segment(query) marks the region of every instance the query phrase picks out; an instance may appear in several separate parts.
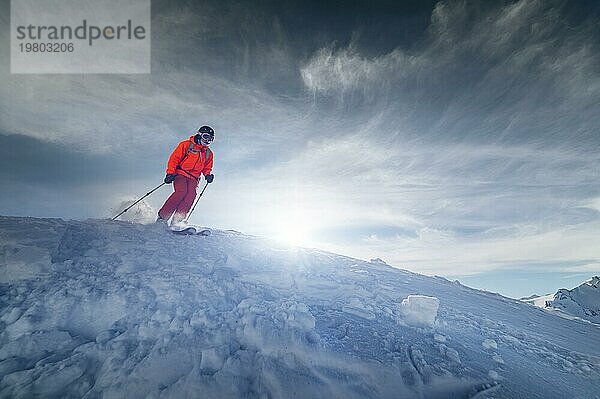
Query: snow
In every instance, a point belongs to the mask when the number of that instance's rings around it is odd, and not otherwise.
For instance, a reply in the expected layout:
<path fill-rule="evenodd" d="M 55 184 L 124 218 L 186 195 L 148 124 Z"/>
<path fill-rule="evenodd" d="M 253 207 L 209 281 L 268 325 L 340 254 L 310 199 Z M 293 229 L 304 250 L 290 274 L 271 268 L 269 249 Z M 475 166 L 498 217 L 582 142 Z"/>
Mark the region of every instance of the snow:
<path fill-rule="evenodd" d="M 533 305 L 538 307 L 545 308 L 546 306 L 550 302 L 554 299 L 554 294 L 546 294 L 548 295 L 539 296 L 535 296 L 535 295 L 530 297 L 521 299 L 522 301 L 533 304 Z"/>
<path fill-rule="evenodd" d="M 495 353 L 492 357 L 493 360 L 497 363 L 501 364 L 505 364 L 505 363 L 503 359 L 500 355 L 496 354 Z"/>
<path fill-rule="evenodd" d="M 151 206 L 146 200 L 142 200 L 133 206 L 137 199 L 128 199 L 130 200 L 123 201 L 117 206 L 112 209 L 112 216 L 119 214 L 122 211 L 131 206 L 131 208 L 124 213 L 120 215 L 118 219 L 122 221 L 126 221 L 135 222 L 143 224 L 147 224 L 154 223 L 158 216 L 158 211 Z"/>
<path fill-rule="evenodd" d="M 521 299 L 525 302 L 552 312 L 564 318 L 579 318 L 600 325 L 600 277 L 595 276 L 576 287 L 571 290 L 563 289 L 558 290 L 556 294 L 550 294 L 542 296 L 534 296 Z"/>
<path fill-rule="evenodd" d="M 457 350 L 450 348 L 443 344 L 439 344 L 440 353 L 441 353 L 446 356 L 449 360 L 459 364 L 461 363 L 460 356 Z"/>
<path fill-rule="evenodd" d="M 213 230 L 213 236 L 176 236 L 158 226 L 106 220 L 69 221 L 46 219 L 0 217 L 0 397 L 171 398 L 340 398 L 597 398 L 600 381 L 600 327 L 577 319 L 567 320 L 514 300 L 452 283 L 442 278 L 422 276 L 377 262 L 366 262 L 313 249 L 295 248 L 232 231 Z M 483 347 L 487 339 L 497 344 Z"/>
<path fill-rule="evenodd" d="M 495 340 L 491 339 L 485 339 L 482 343 L 483 348 L 487 350 L 493 349 L 497 349 L 497 343 Z"/>
<path fill-rule="evenodd" d="M 370 260 L 370 263 L 382 265 L 387 265 L 387 263 L 383 260 L 380 258 L 374 258 Z"/>
<path fill-rule="evenodd" d="M 494 380 L 500 380 L 502 379 L 498 373 L 494 370 L 490 370 L 488 373 L 489 377 L 493 379 Z"/>
<path fill-rule="evenodd" d="M 436 318 L 439 306 L 439 302 L 438 298 L 421 295 L 410 295 L 405 299 L 403 300 L 400 306 L 400 313 L 402 316 L 405 323 L 412 326 L 433 326 Z"/>
<path fill-rule="evenodd" d="M 441 334 L 435 333 L 433 336 L 433 338 L 435 342 L 444 343 L 446 342 L 446 338 L 445 336 Z"/>

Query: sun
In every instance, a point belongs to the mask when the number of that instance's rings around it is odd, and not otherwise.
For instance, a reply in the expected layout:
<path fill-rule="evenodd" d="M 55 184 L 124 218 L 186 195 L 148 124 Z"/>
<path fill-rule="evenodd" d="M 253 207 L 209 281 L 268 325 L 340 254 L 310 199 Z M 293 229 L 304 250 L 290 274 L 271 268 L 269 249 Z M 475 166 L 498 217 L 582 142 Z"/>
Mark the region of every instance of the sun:
<path fill-rule="evenodd" d="M 296 246 L 307 245 L 310 239 L 311 231 L 311 216 L 296 204 L 287 209 L 284 209 L 278 213 L 276 220 L 274 221 L 275 229 L 277 235 L 276 239 L 282 241 L 291 246 Z"/>

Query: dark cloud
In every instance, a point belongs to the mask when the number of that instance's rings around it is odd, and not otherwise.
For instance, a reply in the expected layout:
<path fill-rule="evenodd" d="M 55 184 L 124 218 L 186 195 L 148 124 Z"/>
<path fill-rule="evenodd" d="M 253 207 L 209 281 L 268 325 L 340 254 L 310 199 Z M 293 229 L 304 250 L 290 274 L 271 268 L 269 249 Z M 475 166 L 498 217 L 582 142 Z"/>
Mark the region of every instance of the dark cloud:
<path fill-rule="evenodd" d="M 98 184 L 104 184 L 118 181 L 143 178 L 153 172 L 162 174 L 162 164 L 157 164 L 150 159 L 142 157 L 136 159 L 107 154 L 103 155 L 91 154 L 85 151 L 85 147 L 79 148 L 75 145 L 70 148 L 57 144 L 21 135 L 12 135 L 0 134 L 0 175 L 6 184 L 22 184 L 38 185 L 48 188 L 62 189 L 75 187 L 92 181 Z M 81 140 L 94 141 L 93 135 L 82 135 Z"/>
<path fill-rule="evenodd" d="M 318 49 L 333 43 L 337 46 L 345 46 L 352 42 L 359 43 L 367 53 L 375 55 L 397 47 L 411 45 L 424 33 L 434 3 L 430 1 L 405 1 L 401 2 L 383 1 L 333 1 L 329 2 L 296 0 L 292 1 L 263 1 L 250 3 L 243 1 L 159 1 L 153 3 L 153 71 L 159 73 L 165 71 L 200 71 L 216 74 L 232 81 L 252 82 L 282 97 L 301 94 L 303 86 L 297 65 L 307 59 Z"/>
<path fill-rule="evenodd" d="M 302 68 L 303 80 L 315 94 L 319 107 L 336 101 L 339 110 L 353 116 L 385 113 L 379 131 L 396 134 L 405 139 L 431 141 L 509 144 L 527 143 L 542 146 L 576 146 L 583 151 L 600 143 L 596 128 L 600 123 L 600 36 L 597 17 L 592 13 L 584 16 L 585 5 L 555 1 L 524 0 L 510 3 L 460 2 L 437 3 L 431 15 L 431 21 L 424 39 L 409 50 L 400 46 L 385 54 L 370 57 L 361 44 L 353 43 L 344 48 L 323 47 Z"/>

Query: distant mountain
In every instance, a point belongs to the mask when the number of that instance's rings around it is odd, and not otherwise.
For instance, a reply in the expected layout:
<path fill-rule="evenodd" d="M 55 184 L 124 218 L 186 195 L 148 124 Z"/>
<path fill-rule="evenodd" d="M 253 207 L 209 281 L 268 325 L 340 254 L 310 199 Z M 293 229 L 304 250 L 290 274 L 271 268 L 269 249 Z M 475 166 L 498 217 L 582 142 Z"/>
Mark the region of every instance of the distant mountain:
<path fill-rule="evenodd" d="M 560 289 L 554 294 L 550 294 L 542 296 L 533 296 L 520 299 L 523 301 L 542 308 L 559 312 L 564 316 L 572 316 L 587 320 L 593 323 L 600 325 L 600 277 L 595 276 L 576 287 L 570 290 L 566 289 Z"/>

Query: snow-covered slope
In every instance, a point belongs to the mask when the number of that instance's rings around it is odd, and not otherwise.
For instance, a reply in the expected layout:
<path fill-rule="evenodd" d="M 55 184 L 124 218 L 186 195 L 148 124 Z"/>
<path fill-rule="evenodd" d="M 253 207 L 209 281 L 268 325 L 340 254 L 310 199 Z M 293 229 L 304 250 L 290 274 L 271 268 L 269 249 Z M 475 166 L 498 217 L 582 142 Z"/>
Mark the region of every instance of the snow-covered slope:
<path fill-rule="evenodd" d="M 589 321 L 593 323 L 600 324 L 600 277 L 595 276 L 576 287 L 571 290 L 565 289 L 560 289 L 554 294 L 550 294 L 543 296 L 526 298 L 522 299 L 523 301 L 545 309 L 560 312 L 559 314 L 567 317 L 572 316 L 578 317 Z"/>
<path fill-rule="evenodd" d="M 316 250 L 287 248 L 269 241 L 230 231 L 216 231 L 209 237 L 172 235 L 158 226 L 94 220 L 84 221 L 0 217 L 0 397 L 171 398 L 509 398 L 598 398 L 600 382 L 600 329 L 590 323 L 563 319 L 526 304 L 438 278 L 432 278 L 389 267 L 380 261 L 367 262 Z"/>
<path fill-rule="evenodd" d="M 540 296 L 536 295 L 533 295 L 529 297 L 519 299 L 522 301 L 533 305 L 542 308 L 547 308 L 547 306 L 548 302 L 553 300 L 554 298 L 554 294 L 549 294 Z"/>

